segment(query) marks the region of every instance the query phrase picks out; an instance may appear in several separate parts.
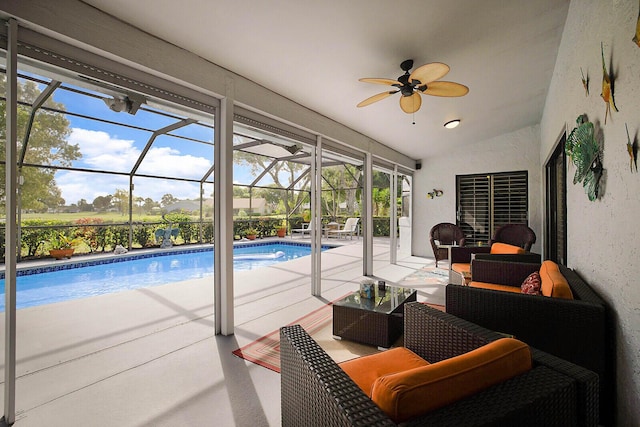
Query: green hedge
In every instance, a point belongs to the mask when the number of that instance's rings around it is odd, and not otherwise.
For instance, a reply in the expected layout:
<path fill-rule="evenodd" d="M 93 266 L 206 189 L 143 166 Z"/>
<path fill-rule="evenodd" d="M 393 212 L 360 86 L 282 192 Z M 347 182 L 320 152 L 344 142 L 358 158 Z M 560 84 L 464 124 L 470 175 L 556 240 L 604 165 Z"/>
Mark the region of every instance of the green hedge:
<path fill-rule="evenodd" d="M 21 256 L 30 258 L 48 256 L 49 242 L 52 236 L 60 232 L 70 237 L 81 239 L 84 243 L 76 248 L 76 253 L 104 252 L 113 250 L 117 244 L 129 247 L 129 228 L 127 224 L 110 223 L 98 218 L 82 218 L 71 223 L 63 221 L 49 220 L 26 220 L 22 222 L 21 239 Z M 179 234 L 174 243 L 179 244 L 187 244 L 203 242 L 212 244 L 214 231 L 212 220 L 208 219 L 202 223 L 185 214 L 167 214 L 164 219 L 171 221 L 171 227 L 179 229 Z M 242 239 L 250 227 L 256 229 L 259 238 L 275 236 L 283 223 L 283 218 L 263 217 L 247 217 L 234 220 L 233 231 L 236 239 Z M 138 248 L 156 247 L 161 244 L 155 240 L 155 231 L 168 227 L 168 221 L 160 224 L 154 221 L 133 223 L 132 246 Z M 373 222 L 373 236 L 389 236 L 389 217 L 374 217 Z M 289 218 L 288 230 L 301 228 L 305 221 L 302 215 L 294 215 Z M 336 222 L 342 225 L 348 217 L 326 218 L 322 219 L 323 226 L 330 222 Z M 4 238 L 0 235 L 0 252 L 4 255 Z M 4 228 L 0 231 L 4 234 Z"/>

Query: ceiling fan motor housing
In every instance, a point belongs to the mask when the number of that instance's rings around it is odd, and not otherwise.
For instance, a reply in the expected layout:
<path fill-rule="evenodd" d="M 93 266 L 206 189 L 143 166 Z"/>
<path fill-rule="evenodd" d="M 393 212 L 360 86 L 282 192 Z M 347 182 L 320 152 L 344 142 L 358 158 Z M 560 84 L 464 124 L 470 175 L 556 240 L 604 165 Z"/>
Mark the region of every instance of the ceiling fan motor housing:
<path fill-rule="evenodd" d="M 404 61 L 403 61 L 400 66 L 403 71 L 408 72 L 413 66 L 413 61 L 412 59 L 408 59 Z"/>

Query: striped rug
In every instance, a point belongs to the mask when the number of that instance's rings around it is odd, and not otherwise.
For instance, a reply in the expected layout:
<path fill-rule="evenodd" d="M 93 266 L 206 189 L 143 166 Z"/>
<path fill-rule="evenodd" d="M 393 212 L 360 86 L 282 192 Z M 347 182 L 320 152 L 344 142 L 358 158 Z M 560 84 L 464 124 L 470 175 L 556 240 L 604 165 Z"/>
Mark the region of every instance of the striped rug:
<path fill-rule="evenodd" d="M 307 333 L 312 336 L 325 351 L 337 362 L 369 354 L 375 353 L 379 351 L 376 347 L 343 340 L 333 339 L 332 316 L 333 311 L 331 302 L 298 319 L 289 325 L 300 324 Z M 234 355 L 279 373 L 280 369 L 280 338 L 278 329 L 232 352 Z M 443 311 L 444 307 L 432 304 L 428 304 Z"/>

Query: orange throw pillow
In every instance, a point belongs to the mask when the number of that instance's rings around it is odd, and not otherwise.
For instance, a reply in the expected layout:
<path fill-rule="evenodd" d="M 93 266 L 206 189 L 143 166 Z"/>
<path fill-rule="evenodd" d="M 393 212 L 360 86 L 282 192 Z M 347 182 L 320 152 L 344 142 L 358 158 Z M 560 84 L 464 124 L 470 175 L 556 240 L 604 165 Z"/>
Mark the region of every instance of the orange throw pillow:
<path fill-rule="evenodd" d="M 542 264 L 540 269 L 541 283 L 541 292 L 543 296 L 568 299 L 573 299 L 573 295 L 570 287 L 566 279 L 559 270 L 558 265 L 554 262 L 546 259 Z"/>

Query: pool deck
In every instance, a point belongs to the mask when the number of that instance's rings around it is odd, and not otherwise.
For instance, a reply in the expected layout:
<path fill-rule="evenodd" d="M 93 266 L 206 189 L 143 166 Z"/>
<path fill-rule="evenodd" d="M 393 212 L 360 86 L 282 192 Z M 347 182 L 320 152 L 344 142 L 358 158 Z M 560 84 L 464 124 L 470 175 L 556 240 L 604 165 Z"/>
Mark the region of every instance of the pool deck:
<path fill-rule="evenodd" d="M 231 336 L 215 336 L 213 332 L 213 282 L 211 278 L 200 279 L 17 310 L 17 365 L 16 426 L 252 426 L 280 426 L 280 375 L 234 356 L 232 351 L 299 318 L 330 301 L 356 289 L 362 277 L 362 240 L 348 240 L 331 242 L 341 245 L 322 254 L 322 297 L 310 296 L 310 263 L 307 257 L 255 270 L 234 272 L 235 334 Z M 393 284 L 421 267 L 434 264 L 434 260 L 399 254 L 397 264 L 389 264 L 389 239 L 374 239 L 373 251 L 375 276 Z M 418 300 L 443 304 L 444 288 L 430 292 L 419 292 Z M 4 332 L 4 315 L 0 321 Z M 0 343 L 4 352 L 4 336 Z"/>

